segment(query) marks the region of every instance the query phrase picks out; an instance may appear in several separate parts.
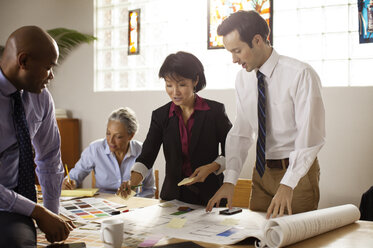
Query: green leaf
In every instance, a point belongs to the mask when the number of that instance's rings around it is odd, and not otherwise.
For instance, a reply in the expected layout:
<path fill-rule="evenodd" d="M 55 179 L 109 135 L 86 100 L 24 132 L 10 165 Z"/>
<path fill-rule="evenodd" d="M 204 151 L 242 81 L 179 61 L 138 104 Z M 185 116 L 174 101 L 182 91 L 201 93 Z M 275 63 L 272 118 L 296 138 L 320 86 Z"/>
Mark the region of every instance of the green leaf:
<path fill-rule="evenodd" d="M 89 43 L 95 40 L 97 40 L 97 38 L 91 35 L 81 33 L 75 30 L 63 28 L 54 28 L 56 29 L 51 29 L 46 31 L 56 40 L 59 50 L 60 55 L 58 60 L 59 64 L 63 61 L 70 52 L 79 45 L 83 43 Z"/>
<path fill-rule="evenodd" d="M 60 55 L 58 61 L 59 65 L 60 64 L 72 50 L 78 46 L 83 43 L 90 43 L 95 40 L 97 40 L 97 38 L 91 35 L 81 33 L 75 30 L 63 28 L 57 28 L 53 29 L 47 30 L 47 33 L 51 35 L 56 41 L 59 48 L 59 51 Z M 5 47 L 1 45 L 0 46 L 0 60 L 3 53 Z"/>

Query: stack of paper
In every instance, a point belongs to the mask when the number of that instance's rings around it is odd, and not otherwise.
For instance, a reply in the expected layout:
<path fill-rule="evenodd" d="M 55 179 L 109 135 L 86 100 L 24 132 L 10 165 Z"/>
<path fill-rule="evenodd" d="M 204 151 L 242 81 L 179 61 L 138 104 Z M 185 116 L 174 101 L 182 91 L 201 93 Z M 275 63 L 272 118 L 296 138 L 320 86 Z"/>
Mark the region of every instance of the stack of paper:
<path fill-rule="evenodd" d="M 91 197 L 95 195 L 97 193 L 98 189 L 99 188 L 78 188 L 80 189 L 68 190 L 61 190 L 61 196 L 64 197 Z"/>

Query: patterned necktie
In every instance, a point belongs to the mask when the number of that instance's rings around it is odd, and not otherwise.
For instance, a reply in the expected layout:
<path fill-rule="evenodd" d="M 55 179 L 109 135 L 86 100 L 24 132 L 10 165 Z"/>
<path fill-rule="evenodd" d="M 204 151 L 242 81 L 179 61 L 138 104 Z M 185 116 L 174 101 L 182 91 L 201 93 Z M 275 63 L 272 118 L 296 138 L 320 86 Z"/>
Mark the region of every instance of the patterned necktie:
<path fill-rule="evenodd" d="M 264 173 L 266 160 L 265 155 L 266 128 L 266 98 L 265 93 L 264 76 L 259 70 L 257 71 L 258 85 L 258 134 L 256 150 L 256 169 L 261 177 L 262 177 Z"/>
<path fill-rule="evenodd" d="M 35 178 L 35 174 L 33 156 L 31 141 L 27 123 L 21 96 L 19 91 L 17 91 L 11 95 L 14 101 L 13 118 L 15 127 L 19 150 L 19 160 L 18 181 L 17 192 L 22 195 L 35 202 L 36 202 Z"/>

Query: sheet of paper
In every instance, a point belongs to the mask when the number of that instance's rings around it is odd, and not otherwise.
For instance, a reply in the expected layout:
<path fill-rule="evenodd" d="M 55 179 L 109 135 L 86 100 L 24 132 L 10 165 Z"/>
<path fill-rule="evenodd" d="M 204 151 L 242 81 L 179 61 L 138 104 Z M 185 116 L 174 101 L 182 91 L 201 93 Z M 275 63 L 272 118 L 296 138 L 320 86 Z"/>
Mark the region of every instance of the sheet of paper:
<path fill-rule="evenodd" d="M 153 247 L 159 240 L 163 238 L 163 235 L 158 235 L 154 234 L 150 236 L 145 238 L 145 239 L 142 243 L 137 246 L 139 247 Z"/>
<path fill-rule="evenodd" d="M 83 197 L 85 196 L 90 197 L 94 196 L 97 193 L 98 189 L 96 188 L 78 188 L 80 189 L 68 190 L 61 190 L 61 196 L 64 197 Z"/>
<path fill-rule="evenodd" d="M 182 228 L 186 222 L 187 220 L 188 219 L 178 218 L 173 218 L 167 225 L 167 227 L 174 228 Z"/>
<path fill-rule="evenodd" d="M 179 185 L 177 186 L 180 186 L 193 182 L 195 178 L 185 178 L 177 184 Z"/>
<path fill-rule="evenodd" d="M 257 235 L 262 232 L 261 226 L 265 220 L 265 213 L 256 213 L 244 209 L 242 213 L 239 213 L 230 219 L 239 219 L 239 224 L 234 224 L 232 220 L 229 220 L 230 225 L 226 225 L 227 216 L 219 215 L 219 211 L 225 208 L 214 208 L 212 212 L 206 213 L 204 206 L 194 205 L 174 200 L 167 204 L 170 207 L 162 207 L 165 203 L 134 210 L 125 214 L 109 217 L 112 218 L 121 218 L 124 222 L 124 230 L 131 230 L 133 234 L 142 233 L 152 233 L 161 234 L 168 237 L 219 244 L 232 244 L 242 240 L 249 236 Z M 190 211 L 178 216 L 172 215 L 177 212 L 180 207 L 188 207 L 195 210 Z M 230 235 L 220 235 L 229 230 L 235 230 L 235 232 L 230 232 Z"/>
<path fill-rule="evenodd" d="M 239 220 L 237 219 L 231 218 L 227 218 L 225 219 L 219 224 L 226 225 L 230 226 L 239 224 Z"/>
<path fill-rule="evenodd" d="M 358 208 L 351 204 L 344 205 L 328 208 L 287 216 L 271 219 L 267 223 L 264 232 L 265 238 L 268 246 L 272 247 L 285 246 L 326 232 L 349 224 L 357 221 L 360 217 L 360 213 Z"/>

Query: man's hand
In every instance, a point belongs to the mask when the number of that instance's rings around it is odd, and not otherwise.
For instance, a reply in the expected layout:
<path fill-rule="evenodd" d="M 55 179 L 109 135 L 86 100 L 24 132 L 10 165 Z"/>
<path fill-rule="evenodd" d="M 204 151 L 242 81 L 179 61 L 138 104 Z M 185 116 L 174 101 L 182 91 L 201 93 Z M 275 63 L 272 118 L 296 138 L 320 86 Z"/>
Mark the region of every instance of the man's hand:
<path fill-rule="evenodd" d="M 141 174 L 142 173 L 134 172 L 135 171 L 131 172 L 131 177 L 130 181 L 121 182 L 123 183 L 121 185 L 118 189 L 116 193 L 119 196 L 123 198 L 127 198 L 127 196 L 131 194 L 131 186 L 136 186 L 140 184 L 142 182 L 143 178 Z"/>
<path fill-rule="evenodd" d="M 194 180 L 186 185 L 190 185 L 195 183 L 198 182 L 204 182 L 207 177 L 212 173 L 216 171 L 220 168 L 220 165 L 218 163 L 214 162 L 209 164 L 201 166 L 195 170 L 191 176 L 188 178 L 194 178 Z"/>
<path fill-rule="evenodd" d="M 65 178 L 62 183 L 62 190 L 71 190 L 77 188 L 77 185 L 75 180 L 70 180 L 67 178 Z"/>
<path fill-rule="evenodd" d="M 31 216 L 36 222 L 41 231 L 43 231 L 47 240 L 52 243 L 62 241 L 66 239 L 71 231 L 75 228 L 74 224 L 70 221 L 65 221 L 60 217 L 52 212 L 43 207 L 39 205 L 36 205 L 31 215 Z"/>
<path fill-rule="evenodd" d="M 224 183 L 211 199 L 206 207 L 206 212 L 210 212 L 215 205 L 218 207 L 219 205 L 220 207 L 220 200 L 224 198 L 228 199 L 227 200 L 229 210 L 230 209 L 232 208 L 232 199 L 234 191 L 234 185 L 230 183 Z"/>
<path fill-rule="evenodd" d="M 292 214 L 292 210 L 291 206 L 293 194 L 293 190 L 291 187 L 281 184 L 280 185 L 275 195 L 272 200 L 267 212 L 266 218 L 269 219 L 272 214 L 272 218 L 279 217 L 283 216 L 285 211 L 285 207 L 288 211 L 289 216 L 290 215 Z"/>

